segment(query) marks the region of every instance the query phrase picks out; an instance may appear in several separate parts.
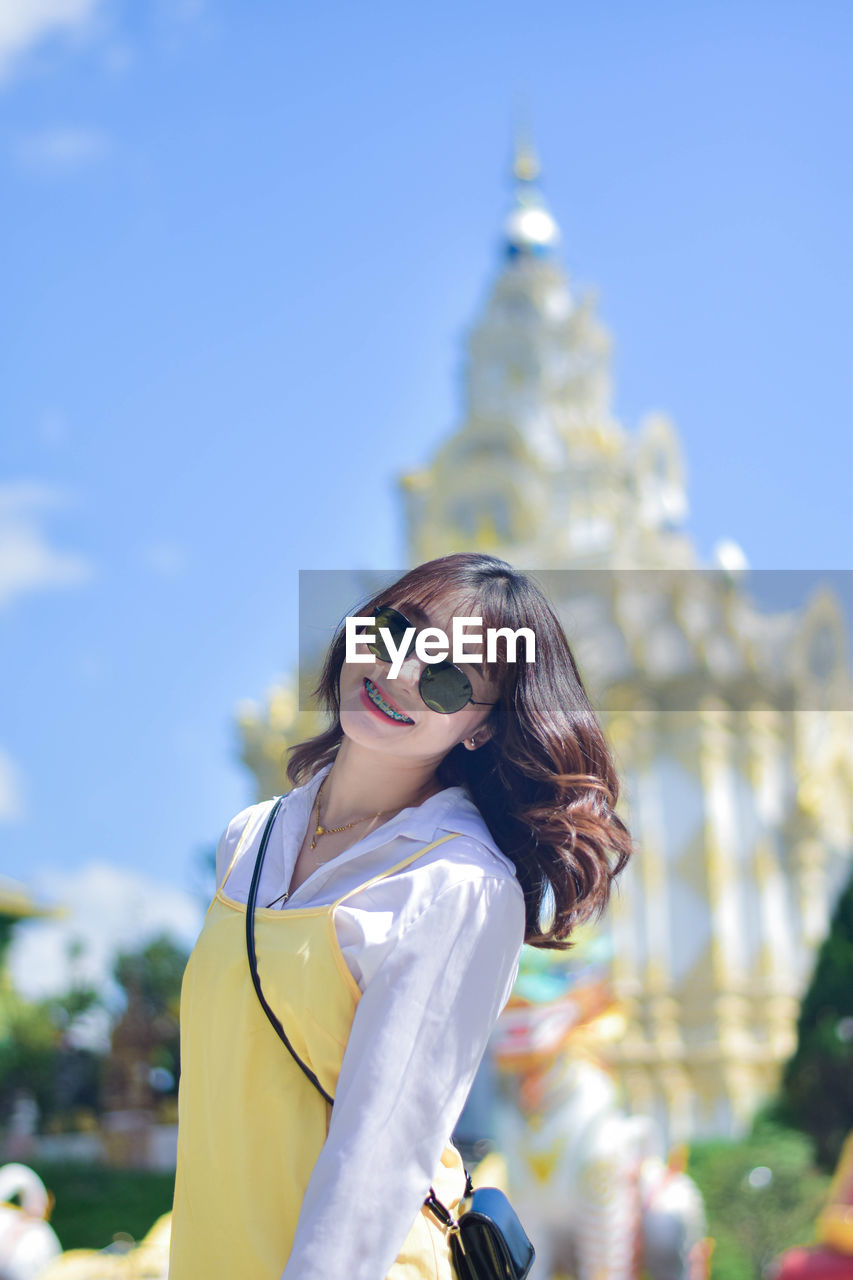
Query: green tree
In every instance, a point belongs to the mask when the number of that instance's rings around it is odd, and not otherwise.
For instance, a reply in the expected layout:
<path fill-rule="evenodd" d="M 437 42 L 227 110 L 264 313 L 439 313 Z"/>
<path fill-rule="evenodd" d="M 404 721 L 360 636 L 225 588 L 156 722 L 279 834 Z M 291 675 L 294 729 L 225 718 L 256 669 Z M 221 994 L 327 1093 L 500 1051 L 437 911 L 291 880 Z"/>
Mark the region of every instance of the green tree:
<path fill-rule="evenodd" d="M 775 1113 L 779 1119 L 810 1135 L 814 1142 L 818 1162 L 828 1170 L 834 1169 L 844 1138 L 853 1126 L 853 879 L 852 875 L 836 906 L 828 935 L 820 949 L 811 982 L 802 1003 L 798 1023 L 798 1039 L 796 1051 L 784 1069 Z"/>
<path fill-rule="evenodd" d="M 814 1166 L 811 1141 L 803 1134 L 784 1128 L 760 1116 L 750 1134 L 739 1141 L 711 1140 L 692 1144 L 688 1170 L 699 1186 L 706 1207 L 709 1235 L 715 1240 L 711 1272 L 715 1280 L 759 1280 L 769 1262 L 787 1247 L 810 1243 L 814 1237 L 814 1222 L 825 1201 L 830 1179 Z"/>
<path fill-rule="evenodd" d="M 137 951 L 117 953 L 113 965 L 113 976 L 125 993 L 128 1003 L 134 1002 L 137 1012 L 148 1023 L 151 1045 L 149 1064 L 151 1068 L 159 1068 L 160 1080 L 156 1087 L 164 1095 L 176 1093 L 179 1073 L 179 1016 L 181 984 L 189 953 L 163 932 Z M 171 1084 L 163 1074 L 165 1070 L 171 1077 Z"/>
<path fill-rule="evenodd" d="M 56 1118 L 65 1119 L 75 1109 L 82 1106 L 94 1109 L 97 1105 L 99 1065 L 96 1052 L 75 1046 L 73 1034 L 77 1021 L 100 1002 L 94 988 L 75 979 L 67 991 L 37 1000 L 28 1000 L 13 989 L 7 974 L 0 981 L 0 1118 L 8 1119 L 18 1091 L 24 1089 L 33 1094 L 38 1104 L 42 1123 Z M 74 947 L 69 948 L 69 964 L 73 969 Z"/>

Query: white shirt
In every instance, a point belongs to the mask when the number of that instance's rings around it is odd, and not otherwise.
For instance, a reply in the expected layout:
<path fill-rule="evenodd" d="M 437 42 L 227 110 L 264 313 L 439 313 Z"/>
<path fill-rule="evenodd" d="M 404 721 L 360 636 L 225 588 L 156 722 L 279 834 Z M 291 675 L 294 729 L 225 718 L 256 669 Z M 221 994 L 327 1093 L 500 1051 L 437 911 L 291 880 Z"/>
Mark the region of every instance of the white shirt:
<path fill-rule="evenodd" d="M 351 899 L 335 911 L 335 926 L 342 953 L 361 992 L 342 1063 L 328 1135 L 309 1179 L 291 1252 L 281 1280 L 384 1280 L 419 1210 L 467 1096 L 495 1022 L 508 999 L 516 977 L 525 928 L 524 898 L 511 861 L 500 852 L 466 788 L 456 785 L 406 809 L 311 874 L 280 908 L 326 905 L 449 831 L 461 834 Z M 257 904 L 266 906 L 287 889 L 320 783 L 331 765 L 285 799 L 273 829 L 259 883 Z M 221 882 L 247 821 L 253 825 L 224 887 L 227 896 L 245 903 L 262 833 L 273 802 L 265 801 L 241 811 L 228 825 L 217 848 L 217 884 Z"/>

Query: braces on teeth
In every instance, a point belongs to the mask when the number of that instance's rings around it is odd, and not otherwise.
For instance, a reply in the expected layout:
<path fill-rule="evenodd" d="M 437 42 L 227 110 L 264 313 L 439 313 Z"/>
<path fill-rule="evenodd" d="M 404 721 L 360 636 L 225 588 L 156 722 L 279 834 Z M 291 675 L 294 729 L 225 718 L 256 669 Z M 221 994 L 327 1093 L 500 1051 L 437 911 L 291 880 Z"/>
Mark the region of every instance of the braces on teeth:
<path fill-rule="evenodd" d="M 376 687 L 370 680 L 366 678 L 365 683 L 368 695 L 371 701 L 382 709 L 384 713 L 396 720 L 408 723 L 413 723 L 410 718 L 399 713 L 386 702 Z"/>

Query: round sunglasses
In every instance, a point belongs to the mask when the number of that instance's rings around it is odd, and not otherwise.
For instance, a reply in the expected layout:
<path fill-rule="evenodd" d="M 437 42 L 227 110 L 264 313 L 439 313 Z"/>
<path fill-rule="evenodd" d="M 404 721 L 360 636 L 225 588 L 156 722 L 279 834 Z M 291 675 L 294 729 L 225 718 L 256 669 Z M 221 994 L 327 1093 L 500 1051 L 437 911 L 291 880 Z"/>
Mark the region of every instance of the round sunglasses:
<path fill-rule="evenodd" d="M 452 714 L 469 704 L 491 706 L 496 703 L 476 701 L 472 696 L 472 686 L 466 674 L 448 660 L 424 665 L 418 684 L 420 697 L 430 709 L 441 714 Z M 374 612 L 376 641 L 367 643 L 368 650 L 382 662 L 390 664 L 393 660 L 378 629 L 383 628 L 388 630 L 393 640 L 394 648 L 399 649 L 407 630 L 413 626 L 399 611 L 391 607 L 374 606 Z"/>

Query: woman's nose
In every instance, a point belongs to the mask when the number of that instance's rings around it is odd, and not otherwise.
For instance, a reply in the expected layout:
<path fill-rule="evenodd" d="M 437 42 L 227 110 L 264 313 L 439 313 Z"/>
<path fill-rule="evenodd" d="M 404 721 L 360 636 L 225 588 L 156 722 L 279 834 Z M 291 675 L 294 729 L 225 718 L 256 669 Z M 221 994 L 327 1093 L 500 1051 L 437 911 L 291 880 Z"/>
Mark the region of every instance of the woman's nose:
<path fill-rule="evenodd" d="M 402 663 L 396 680 L 413 689 L 417 689 L 422 671 L 423 665 L 412 646 Z"/>

